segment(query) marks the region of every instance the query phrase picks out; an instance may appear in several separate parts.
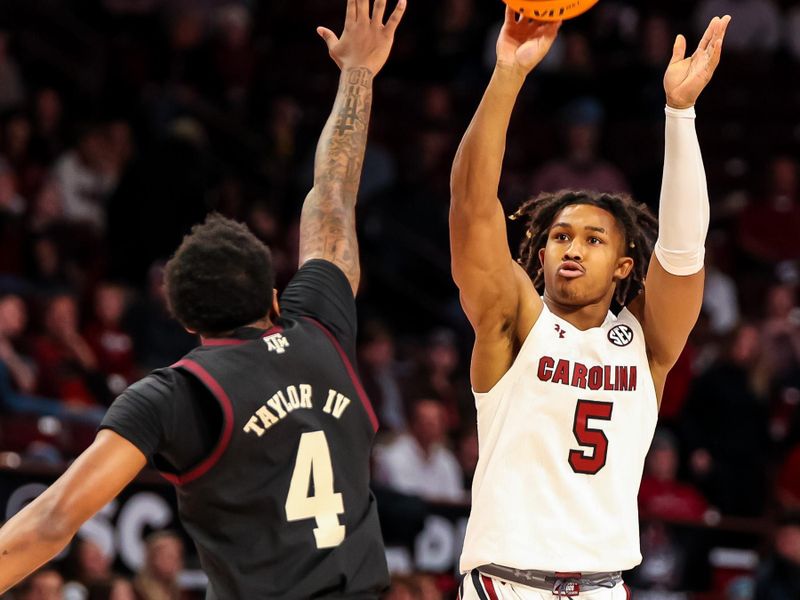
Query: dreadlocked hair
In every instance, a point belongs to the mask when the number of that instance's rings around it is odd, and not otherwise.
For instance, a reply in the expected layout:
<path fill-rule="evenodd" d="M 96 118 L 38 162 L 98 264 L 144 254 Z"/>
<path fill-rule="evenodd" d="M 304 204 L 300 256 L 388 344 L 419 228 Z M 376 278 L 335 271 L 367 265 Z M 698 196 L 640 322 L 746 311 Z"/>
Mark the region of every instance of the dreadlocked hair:
<path fill-rule="evenodd" d="M 625 306 L 641 292 L 658 230 L 658 221 L 645 204 L 635 202 L 629 195 L 600 193 L 587 191 L 561 191 L 556 193 L 544 193 L 525 202 L 510 219 L 515 220 L 527 217 L 526 236 L 520 246 L 518 262 L 530 275 L 539 294 L 544 292 L 544 272 L 539 261 L 539 250 L 546 246 L 550 229 L 557 215 L 568 206 L 584 204 L 599 207 L 614 216 L 624 232 L 627 255 L 634 260 L 633 270 L 627 278 L 618 283 L 614 299 L 619 306 Z"/>

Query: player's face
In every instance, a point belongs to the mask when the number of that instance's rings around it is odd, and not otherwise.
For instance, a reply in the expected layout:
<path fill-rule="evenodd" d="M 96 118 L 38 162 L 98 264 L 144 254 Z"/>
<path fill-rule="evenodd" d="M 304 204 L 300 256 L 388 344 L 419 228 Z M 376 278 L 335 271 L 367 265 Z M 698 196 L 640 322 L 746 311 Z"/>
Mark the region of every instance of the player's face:
<path fill-rule="evenodd" d="M 540 251 L 539 257 L 544 269 L 546 295 L 561 305 L 579 307 L 611 300 L 616 283 L 629 275 L 633 266 L 633 260 L 625 255 L 625 240 L 624 233 L 614 217 L 609 212 L 592 205 L 580 204 L 566 207 L 555 217 L 548 236 L 546 247 Z"/>

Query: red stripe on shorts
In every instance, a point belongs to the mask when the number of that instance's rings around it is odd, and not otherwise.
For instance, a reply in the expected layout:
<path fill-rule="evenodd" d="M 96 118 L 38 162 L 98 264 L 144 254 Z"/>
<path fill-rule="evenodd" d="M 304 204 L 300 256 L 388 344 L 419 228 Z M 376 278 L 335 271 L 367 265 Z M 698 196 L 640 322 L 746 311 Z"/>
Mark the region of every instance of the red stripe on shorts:
<path fill-rule="evenodd" d="M 485 589 L 489 596 L 491 600 L 498 600 L 497 596 L 492 579 L 484 575 L 481 575 L 481 579 Z"/>

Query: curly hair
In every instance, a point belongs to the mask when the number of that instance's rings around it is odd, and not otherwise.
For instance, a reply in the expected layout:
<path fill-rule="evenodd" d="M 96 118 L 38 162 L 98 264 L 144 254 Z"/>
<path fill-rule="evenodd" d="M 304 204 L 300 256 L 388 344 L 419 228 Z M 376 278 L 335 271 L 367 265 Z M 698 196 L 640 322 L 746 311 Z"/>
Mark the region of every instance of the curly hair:
<path fill-rule="evenodd" d="M 202 335 L 213 336 L 228 332 L 263 318 L 267 315 L 272 304 L 275 277 L 270 250 L 252 234 L 246 226 L 212 212 L 204 223 L 194 226 L 166 265 L 165 284 L 168 303 L 172 313 L 183 326 Z"/>
<path fill-rule="evenodd" d="M 568 206 L 585 204 L 598 207 L 608 212 L 616 219 L 625 235 L 625 246 L 629 251 L 627 255 L 633 259 L 634 264 L 632 273 L 617 286 L 614 299 L 620 306 L 624 306 L 641 292 L 658 230 L 658 221 L 645 204 L 635 202 L 630 196 L 623 194 L 598 193 L 589 191 L 562 191 L 555 193 L 544 193 L 525 202 L 510 219 L 526 218 L 526 236 L 520 246 L 519 262 L 531 277 L 537 290 L 541 295 L 544 291 L 544 273 L 539 261 L 539 250 L 546 246 L 550 229 L 557 215 Z"/>

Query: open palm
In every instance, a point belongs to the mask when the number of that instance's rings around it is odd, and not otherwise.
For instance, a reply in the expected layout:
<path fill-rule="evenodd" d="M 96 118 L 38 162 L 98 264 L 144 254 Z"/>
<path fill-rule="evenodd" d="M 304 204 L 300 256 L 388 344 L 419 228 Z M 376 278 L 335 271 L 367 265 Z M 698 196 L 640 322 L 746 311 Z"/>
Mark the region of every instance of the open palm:
<path fill-rule="evenodd" d="M 497 62 L 501 65 L 518 68 L 525 74 L 529 73 L 544 58 L 551 47 L 557 35 L 561 22 L 542 22 L 529 19 L 517 14 L 507 7 L 504 23 L 497 42 Z"/>
<path fill-rule="evenodd" d="M 685 37 L 681 34 L 676 39 L 672 57 L 664 78 L 664 84 L 668 105 L 674 108 L 687 108 L 694 105 L 700 94 L 710 81 L 720 61 L 723 40 L 731 17 L 725 16 L 712 19 L 697 49 L 691 57 L 685 57 L 687 44 Z"/>

